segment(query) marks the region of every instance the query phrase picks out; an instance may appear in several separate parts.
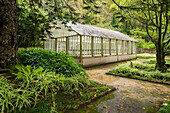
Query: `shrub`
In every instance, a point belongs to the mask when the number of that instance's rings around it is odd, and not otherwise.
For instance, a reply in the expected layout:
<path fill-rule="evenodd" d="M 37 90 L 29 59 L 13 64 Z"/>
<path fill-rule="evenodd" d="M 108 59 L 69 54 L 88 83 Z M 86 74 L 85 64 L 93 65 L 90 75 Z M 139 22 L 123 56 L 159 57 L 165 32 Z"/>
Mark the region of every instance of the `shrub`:
<path fill-rule="evenodd" d="M 9 112 L 15 109 L 21 109 L 31 105 L 34 95 L 35 96 L 32 91 L 23 89 L 24 88 L 14 85 L 16 84 L 9 83 L 7 79 L 5 77 L 4 79 L 0 79 L 0 111 L 1 113 L 8 112 Z M 16 87 L 18 88 L 15 88 Z"/>
<path fill-rule="evenodd" d="M 130 69 L 130 72 L 134 75 L 140 75 L 140 71 L 137 69 Z"/>
<path fill-rule="evenodd" d="M 126 76 L 131 77 L 133 75 L 130 73 L 126 73 Z"/>
<path fill-rule="evenodd" d="M 37 104 L 37 99 L 42 98 L 52 98 L 53 101 L 55 99 L 55 95 L 60 91 L 64 91 L 67 93 L 73 93 L 79 91 L 85 87 L 90 83 L 87 82 L 89 82 L 86 76 L 75 75 L 71 77 L 67 77 L 63 75 L 59 74 L 55 74 L 54 72 L 48 72 L 43 70 L 45 69 L 41 68 L 33 68 L 29 65 L 25 66 L 23 66 L 18 65 L 13 68 L 16 70 L 11 70 L 12 73 L 16 76 L 14 80 L 8 80 L 7 77 L 1 77 L 0 80 L 0 112 L 2 112 L 2 113 L 11 111 L 16 110 L 20 110 L 25 108 L 29 106 L 33 107 L 32 106 Z M 55 105 L 55 102 L 51 103 Z"/>
<path fill-rule="evenodd" d="M 33 67 L 37 67 L 37 68 L 41 67 L 45 70 L 51 71 L 55 71 L 56 73 L 65 75 L 69 77 L 74 75 L 79 74 L 85 75 L 86 73 L 84 69 L 79 65 L 75 63 L 73 58 L 63 53 L 57 53 L 56 51 L 52 51 L 36 49 L 33 49 L 29 50 L 19 50 L 18 53 L 18 58 L 21 63 L 25 65 L 31 65 Z"/>

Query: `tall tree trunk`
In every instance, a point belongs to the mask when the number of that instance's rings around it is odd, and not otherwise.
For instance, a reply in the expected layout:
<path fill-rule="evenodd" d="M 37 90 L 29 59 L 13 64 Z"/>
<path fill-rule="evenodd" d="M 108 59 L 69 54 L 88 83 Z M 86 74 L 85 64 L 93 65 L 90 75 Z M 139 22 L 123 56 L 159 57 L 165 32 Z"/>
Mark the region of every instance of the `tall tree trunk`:
<path fill-rule="evenodd" d="M 0 66 L 1 68 L 5 68 L 10 64 L 14 64 L 16 62 L 17 58 L 17 52 L 18 48 L 17 43 L 17 1 L 15 0 L 0 0 Z"/>
<path fill-rule="evenodd" d="M 158 41 L 156 51 L 157 52 L 156 55 L 156 69 L 162 72 L 166 72 L 167 71 L 167 67 L 165 65 L 165 58 L 164 51 L 163 42 L 162 44 L 161 40 L 158 39 Z M 160 39 L 161 39 L 161 38 L 160 37 Z"/>

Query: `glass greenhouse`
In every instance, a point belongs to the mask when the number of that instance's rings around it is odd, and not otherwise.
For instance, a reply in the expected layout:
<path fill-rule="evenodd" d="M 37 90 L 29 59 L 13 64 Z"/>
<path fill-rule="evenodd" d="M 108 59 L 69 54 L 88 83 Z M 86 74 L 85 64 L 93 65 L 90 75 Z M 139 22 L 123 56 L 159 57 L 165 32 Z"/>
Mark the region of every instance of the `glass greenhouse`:
<path fill-rule="evenodd" d="M 45 38 L 44 48 L 47 50 L 55 50 L 59 52 L 64 52 L 74 57 L 76 63 L 81 63 L 81 65 L 85 67 L 95 65 L 107 63 L 114 62 L 136 58 L 136 43 L 137 41 L 117 31 L 110 30 L 89 25 L 85 25 L 78 23 L 74 23 L 70 21 L 69 22 L 56 20 L 57 24 L 52 30 L 52 37 L 54 38 L 47 37 L 49 38 Z"/>

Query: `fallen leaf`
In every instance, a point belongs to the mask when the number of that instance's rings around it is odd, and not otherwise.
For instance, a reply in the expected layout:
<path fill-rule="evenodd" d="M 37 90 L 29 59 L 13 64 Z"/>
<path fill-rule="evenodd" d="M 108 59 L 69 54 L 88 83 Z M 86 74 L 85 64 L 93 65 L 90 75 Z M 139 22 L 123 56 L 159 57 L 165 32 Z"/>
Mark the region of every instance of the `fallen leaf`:
<path fill-rule="evenodd" d="M 164 100 L 167 100 L 167 98 L 164 98 Z"/>
<path fill-rule="evenodd" d="M 158 108 L 161 106 L 156 106 Z"/>
<path fill-rule="evenodd" d="M 103 108 L 107 108 L 107 106 L 105 105 L 103 105 Z"/>
<path fill-rule="evenodd" d="M 4 79 L 6 77 L 2 76 L 1 75 L 0 79 Z"/>
<path fill-rule="evenodd" d="M 108 89 L 109 92 L 111 89 Z"/>
<path fill-rule="evenodd" d="M 157 104 L 155 104 L 156 108 L 159 108 L 159 105 Z"/>
<path fill-rule="evenodd" d="M 92 107 L 89 105 L 87 105 L 87 107 Z"/>
<path fill-rule="evenodd" d="M 168 104 L 167 103 L 163 103 L 163 106 L 167 106 Z"/>
<path fill-rule="evenodd" d="M 36 101 L 40 101 L 40 99 L 38 97 Z"/>
<path fill-rule="evenodd" d="M 94 97 L 96 97 L 96 94 L 94 94 Z"/>
<path fill-rule="evenodd" d="M 152 103 L 154 102 L 152 101 L 148 101 Z"/>

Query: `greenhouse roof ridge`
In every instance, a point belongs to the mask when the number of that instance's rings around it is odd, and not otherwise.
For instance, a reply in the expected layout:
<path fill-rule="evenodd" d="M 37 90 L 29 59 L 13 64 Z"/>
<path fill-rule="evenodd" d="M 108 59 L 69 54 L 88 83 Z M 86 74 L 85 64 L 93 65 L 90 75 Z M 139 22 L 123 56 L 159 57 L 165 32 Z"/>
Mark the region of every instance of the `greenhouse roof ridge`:
<path fill-rule="evenodd" d="M 62 20 L 62 23 L 63 21 L 66 25 L 66 26 L 70 28 L 74 31 L 80 35 L 90 36 L 99 37 L 106 38 L 115 39 L 124 40 L 138 42 L 138 41 L 118 31 L 115 31 L 104 28 L 96 27 L 91 25 L 87 25 L 79 23 L 66 20 Z"/>

